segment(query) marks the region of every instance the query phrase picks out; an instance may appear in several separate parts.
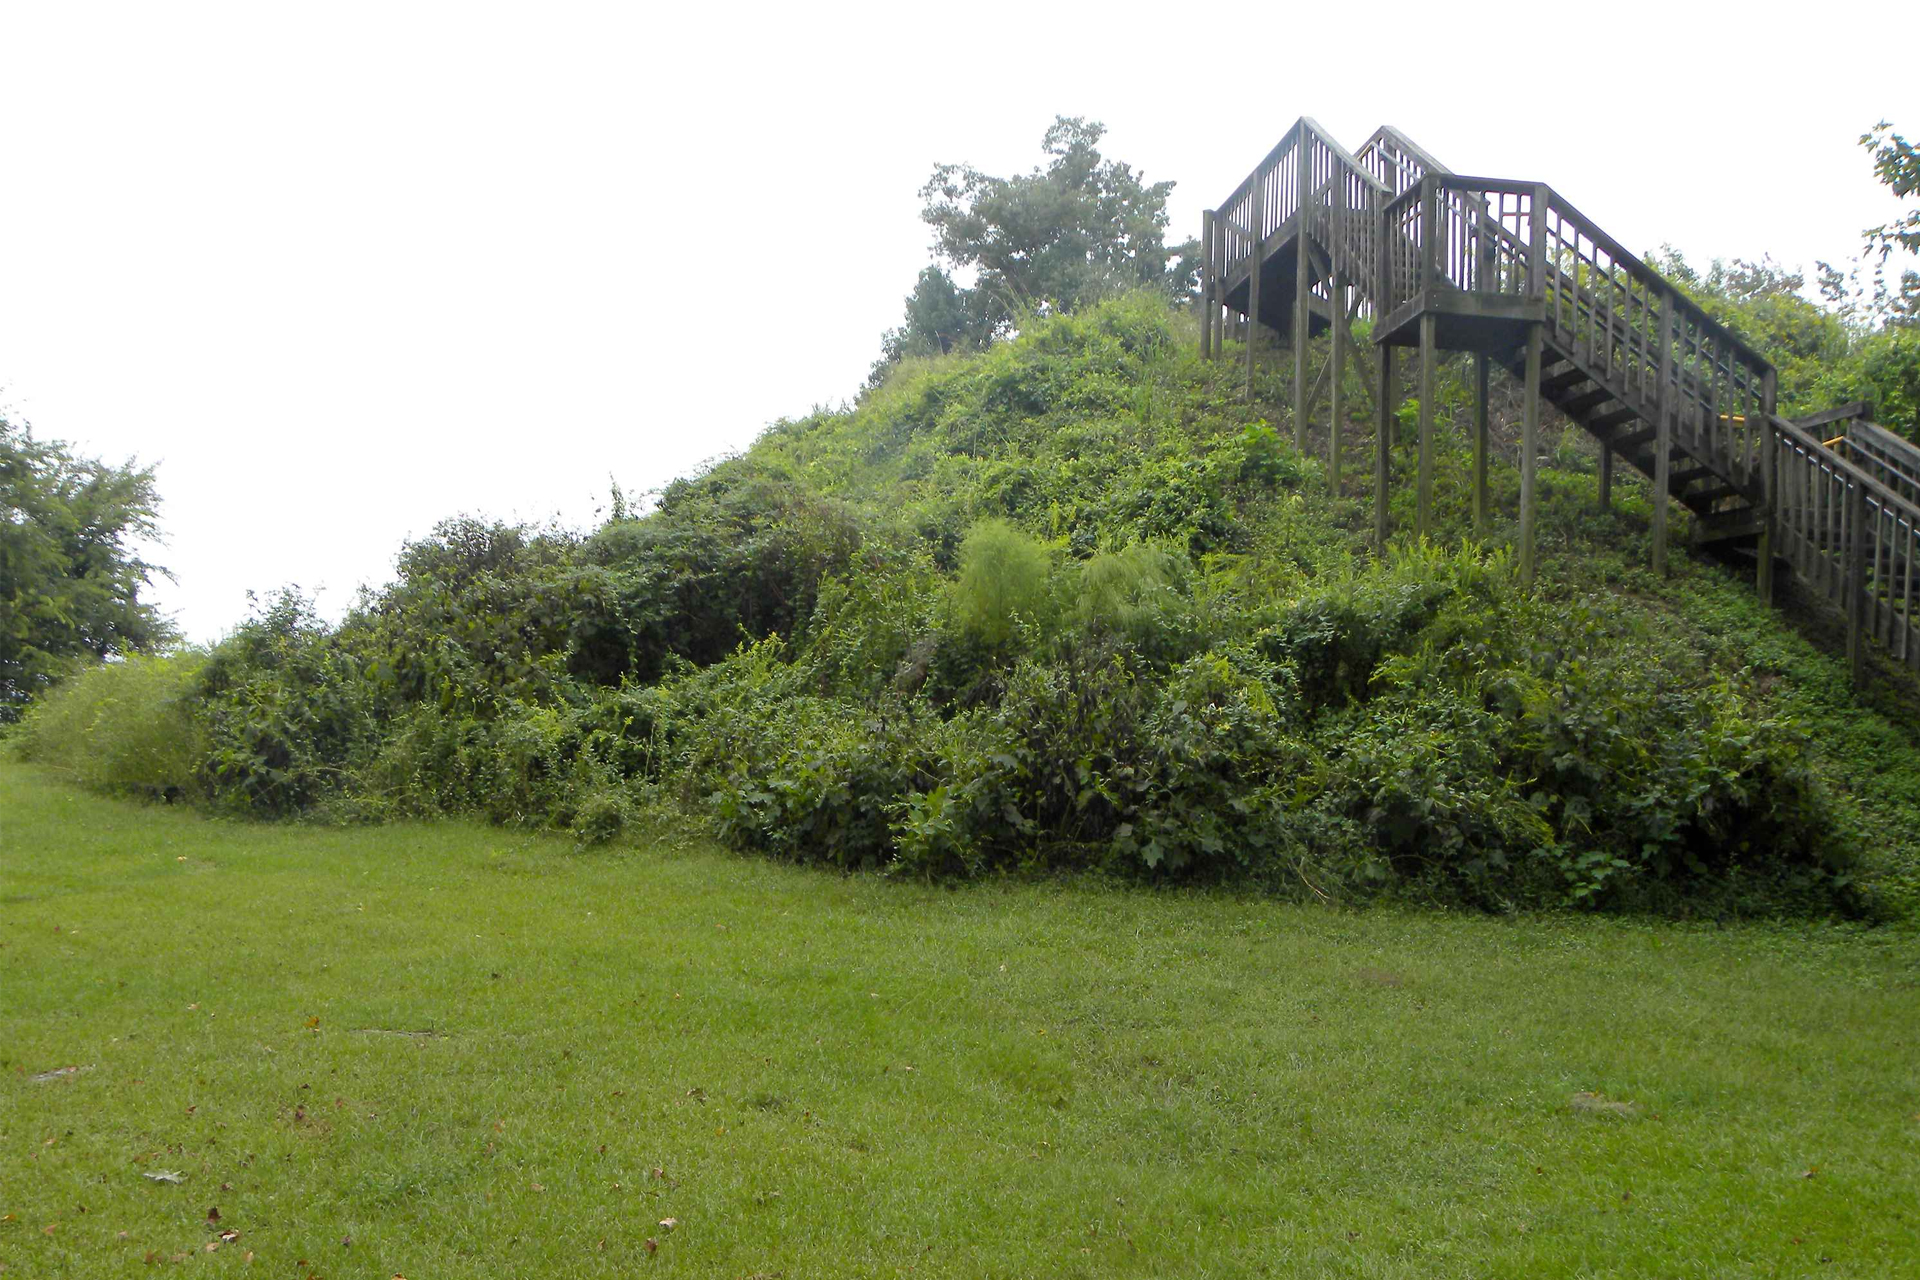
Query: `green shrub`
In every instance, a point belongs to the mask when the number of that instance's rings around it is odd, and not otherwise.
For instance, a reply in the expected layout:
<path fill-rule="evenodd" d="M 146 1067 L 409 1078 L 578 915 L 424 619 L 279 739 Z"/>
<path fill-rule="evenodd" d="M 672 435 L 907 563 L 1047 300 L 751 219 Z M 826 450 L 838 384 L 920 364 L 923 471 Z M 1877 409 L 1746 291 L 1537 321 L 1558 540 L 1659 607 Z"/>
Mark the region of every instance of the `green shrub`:
<path fill-rule="evenodd" d="M 21 755 L 59 770 L 81 784 L 104 791 L 176 798 L 203 795 L 208 741 L 194 696 L 205 655 L 189 651 L 165 656 L 134 655 L 82 670 L 31 706 L 15 738 Z"/>
<path fill-rule="evenodd" d="M 1044 546 L 1001 519 L 986 519 L 974 525 L 960 546 L 960 572 L 953 590 L 954 617 L 962 634 L 990 646 L 1002 646 L 1013 638 L 1018 620 L 1040 621 L 1050 614 L 1051 556 Z"/>
<path fill-rule="evenodd" d="M 310 601 L 289 590 L 276 596 L 213 651 L 200 669 L 196 697 L 207 736 L 208 785 L 216 801 L 228 809 L 264 816 L 295 814 L 338 792 L 352 769 L 377 747 L 381 728 L 378 673 L 366 671 L 314 612 Z"/>
<path fill-rule="evenodd" d="M 1175 632 L 1186 630 L 1184 587 L 1187 565 L 1184 557 L 1177 557 L 1157 545 L 1134 543 L 1118 551 L 1093 556 L 1080 566 L 1074 612 L 1083 627 L 1108 629 L 1138 645 L 1160 648 L 1176 642 Z"/>

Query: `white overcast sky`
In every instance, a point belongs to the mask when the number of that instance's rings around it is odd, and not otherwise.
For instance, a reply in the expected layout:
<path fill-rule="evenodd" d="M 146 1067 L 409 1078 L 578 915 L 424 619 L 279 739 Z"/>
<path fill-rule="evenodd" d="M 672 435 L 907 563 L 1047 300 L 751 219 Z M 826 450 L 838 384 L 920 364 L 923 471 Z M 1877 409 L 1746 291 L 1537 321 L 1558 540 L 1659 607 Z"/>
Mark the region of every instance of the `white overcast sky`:
<path fill-rule="evenodd" d="M 768 422 L 853 396 L 929 249 L 916 191 L 939 160 L 1010 173 L 1039 163 L 1039 136 L 1057 113 L 1105 121 L 1107 154 L 1177 184 L 1170 240 L 1185 238 L 1299 114 L 1313 115 L 1350 146 L 1391 122 L 1457 171 L 1549 182 L 1630 247 L 1672 243 L 1692 257 L 1850 258 L 1863 228 L 1896 212 L 1854 139 L 1881 117 L 1920 132 L 1920 97 L 1899 5 L 1513 5 L 1449 10 L 1427 5 L 790 5 L 382 4 L 0 3 L 0 406 L 91 455 L 158 462 L 171 583 L 157 597 L 192 638 L 215 639 L 245 615 L 246 593 L 298 582 L 337 614 L 361 582 L 385 582 L 399 545 L 455 512 L 589 524 L 613 479 L 643 492 L 749 443 Z"/>

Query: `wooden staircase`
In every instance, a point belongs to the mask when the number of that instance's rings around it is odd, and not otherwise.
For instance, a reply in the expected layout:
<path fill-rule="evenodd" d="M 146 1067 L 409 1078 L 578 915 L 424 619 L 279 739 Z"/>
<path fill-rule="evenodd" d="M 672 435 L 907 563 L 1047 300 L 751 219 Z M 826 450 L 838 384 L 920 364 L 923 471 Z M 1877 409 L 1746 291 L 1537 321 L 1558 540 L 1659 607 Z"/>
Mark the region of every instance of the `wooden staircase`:
<path fill-rule="evenodd" d="M 1545 184 L 1455 175 L 1393 128 L 1383 128 L 1353 153 L 1304 116 L 1222 205 L 1204 216 L 1202 351 L 1220 351 L 1224 322 L 1238 318 L 1252 335 L 1269 328 L 1292 346 L 1294 431 L 1301 448 L 1317 389 L 1307 383 L 1306 338 L 1331 335 L 1329 474 L 1339 484 L 1344 416 L 1339 372 L 1357 348 L 1351 322 L 1368 317 L 1377 364 L 1375 454 L 1376 535 L 1386 540 L 1393 348 L 1415 348 L 1421 365 L 1418 533 L 1430 526 L 1433 378 L 1437 350 L 1472 350 L 1480 367 L 1475 506 L 1477 524 L 1486 513 L 1486 364 L 1505 368 L 1527 388 L 1522 450 L 1520 560 L 1531 578 L 1539 402 L 1551 403 L 1602 443 L 1601 491 L 1606 500 L 1616 459 L 1651 478 L 1657 493 L 1692 510 L 1696 542 L 1755 554 L 1759 591 L 1770 600 L 1777 567 L 1844 610 L 1856 675 L 1870 638 L 1919 671 L 1920 450 L 1861 421 L 1848 457 L 1827 445 L 1814 429 L 1865 415 L 1863 405 L 1795 423 L 1776 415 L 1774 367 Z M 1654 567 L 1665 571 L 1668 502 L 1654 503 Z M 1258 344 L 1248 341 L 1245 352 L 1250 381 Z"/>

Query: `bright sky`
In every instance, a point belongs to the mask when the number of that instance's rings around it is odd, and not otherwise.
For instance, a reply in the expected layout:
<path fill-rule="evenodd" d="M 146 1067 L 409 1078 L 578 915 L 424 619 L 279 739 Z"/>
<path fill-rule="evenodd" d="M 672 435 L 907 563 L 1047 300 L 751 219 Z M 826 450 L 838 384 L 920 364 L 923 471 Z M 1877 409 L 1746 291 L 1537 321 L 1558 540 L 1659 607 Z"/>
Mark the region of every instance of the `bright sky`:
<path fill-rule="evenodd" d="M 1302 113 L 1355 147 L 1381 122 L 1398 126 L 1455 171 L 1548 182 L 1630 247 L 1673 243 L 1695 259 L 1769 254 L 1792 266 L 1856 253 L 1860 229 L 1896 213 L 1854 139 L 1880 118 L 1920 131 L 1920 100 L 1893 7 L 1837 0 L 1812 10 L 1691 4 L 1514 5 L 1466 10 L 1364 5 L 748 5 L 448 4 L 61 4 L 0 0 L 0 406 L 88 454 L 158 462 L 171 583 L 157 597 L 192 638 L 214 639 L 246 615 L 246 592 L 297 582 L 337 614 L 360 582 L 385 582 L 400 544 L 455 512 L 590 524 L 613 479 L 640 493 L 749 443 L 770 421 L 853 396 L 929 250 L 916 191 L 940 160 L 1011 174 L 1039 163 L 1039 137 L 1057 112 L 1106 122 L 1105 153 L 1177 184 L 1169 240 L 1183 239 Z"/>

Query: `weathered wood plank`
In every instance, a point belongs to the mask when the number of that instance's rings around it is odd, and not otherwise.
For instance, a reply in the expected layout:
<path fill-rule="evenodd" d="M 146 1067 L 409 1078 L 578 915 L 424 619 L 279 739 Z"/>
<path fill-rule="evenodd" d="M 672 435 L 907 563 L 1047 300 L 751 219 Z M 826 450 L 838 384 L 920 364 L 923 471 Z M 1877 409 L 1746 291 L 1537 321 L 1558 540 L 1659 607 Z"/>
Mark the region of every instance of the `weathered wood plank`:
<path fill-rule="evenodd" d="M 1245 346 L 1245 393 L 1249 401 L 1253 399 L 1257 356 L 1260 303 L 1260 287 L 1263 270 L 1262 252 L 1263 245 L 1257 234 L 1250 261 Z M 1255 186 L 1256 207 L 1263 206 L 1266 180 L 1264 176 Z"/>
<path fill-rule="evenodd" d="M 1418 466 L 1416 500 L 1416 534 L 1422 538 L 1430 537 L 1433 484 L 1433 443 L 1437 318 L 1433 312 L 1426 312 L 1420 319 L 1418 414 Z"/>
<path fill-rule="evenodd" d="M 1764 376 L 1761 391 L 1760 422 L 1755 434 L 1759 442 L 1763 527 L 1757 552 L 1756 591 L 1763 604 L 1772 605 L 1774 597 L 1774 560 L 1779 498 L 1778 479 L 1779 450 L 1772 429 L 1777 383 L 1776 373 L 1770 368 Z"/>
<path fill-rule="evenodd" d="M 1526 349 L 1525 397 L 1523 414 L 1520 509 L 1520 567 L 1522 582 L 1532 584 L 1535 574 L 1535 540 L 1537 489 L 1536 478 L 1539 446 L 1540 402 L 1539 382 L 1544 334 L 1542 325 L 1534 325 L 1529 332 Z"/>
<path fill-rule="evenodd" d="M 1652 498 L 1652 570 L 1663 577 L 1667 571 L 1668 505 L 1671 469 L 1671 428 L 1673 412 L 1673 347 L 1675 339 L 1675 317 L 1672 302 L 1675 295 L 1670 292 L 1662 299 L 1661 320 L 1660 367 L 1656 405 L 1655 477 Z"/>
<path fill-rule="evenodd" d="M 1864 684 L 1867 667 L 1865 644 L 1867 625 L 1867 583 L 1869 540 L 1866 525 L 1866 493 L 1863 486 L 1854 484 L 1847 487 L 1845 515 L 1847 563 L 1847 654 L 1850 671 L 1855 685 Z"/>
<path fill-rule="evenodd" d="M 1473 464 L 1473 527 L 1476 538 L 1485 538 L 1490 518 L 1488 465 L 1490 436 L 1489 365 L 1487 352 L 1477 351 L 1474 362 L 1476 395 Z"/>
<path fill-rule="evenodd" d="M 1305 454 L 1307 437 L 1308 391 L 1306 378 L 1308 337 L 1311 330 L 1310 295 L 1312 283 L 1309 246 L 1310 242 L 1307 200 L 1312 181 L 1312 150 L 1303 129 L 1296 165 L 1299 212 L 1295 234 L 1295 267 L 1293 317 L 1293 430 L 1296 449 Z"/>
<path fill-rule="evenodd" d="M 1374 496 L 1375 500 L 1375 548 L 1384 555 L 1390 532 L 1389 498 L 1391 447 L 1395 405 L 1392 346 L 1379 342 L 1376 346 L 1375 431 Z"/>
<path fill-rule="evenodd" d="M 1202 280 L 1200 302 L 1200 351 L 1203 359 L 1210 360 L 1215 356 L 1215 329 L 1220 311 L 1215 298 L 1216 279 L 1215 234 L 1215 214 L 1213 210 L 1204 210 L 1202 214 Z"/>

